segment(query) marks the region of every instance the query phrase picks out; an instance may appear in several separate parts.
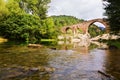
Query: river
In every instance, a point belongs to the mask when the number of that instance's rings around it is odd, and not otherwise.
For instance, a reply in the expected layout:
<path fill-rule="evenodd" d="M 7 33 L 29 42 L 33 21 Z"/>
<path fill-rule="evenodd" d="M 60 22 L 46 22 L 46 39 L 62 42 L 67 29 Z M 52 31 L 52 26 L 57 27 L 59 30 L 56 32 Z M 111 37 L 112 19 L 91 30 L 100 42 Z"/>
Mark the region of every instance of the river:
<path fill-rule="evenodd" d="M 118 50 L 112 49 L 114 50 L 103 49 L 98 46 L 94 44 L 90 44 L 87 46 L 83 45 L 79 45 L 79 43 L 73 44 L 68 43 L 64 44 L 60 42 L 58 43 L 60 44 L 56 43 L 49 42 L 50 45 L 44 46 L 40 48 L 32 48 L 25 46 L 27 45 L 20 44 L 18 45 L 14 43 L 11 44 L 7 43 L 0 43 L 0 80 L 113 80 L 115 79 L 120 80 L 120 52 L 119 48 Z"/>

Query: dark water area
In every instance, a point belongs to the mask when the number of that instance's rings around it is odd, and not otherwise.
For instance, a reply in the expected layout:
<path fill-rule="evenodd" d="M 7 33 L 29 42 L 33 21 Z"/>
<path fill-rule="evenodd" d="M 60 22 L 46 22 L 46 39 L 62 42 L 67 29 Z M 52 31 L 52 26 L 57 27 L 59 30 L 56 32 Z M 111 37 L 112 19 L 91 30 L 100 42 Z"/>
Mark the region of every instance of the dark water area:
<path fill-rule="evenodd" d="M 108 50 L 110 49 L 102 49 L 101 46 L 100 46 L 93 44 L 81 45 L 81 43 L 72 43 L 54 42 L 56 43 L 49 42 L 49 45 L 43 45 L 43 47 L 37 48 L 31 48 L 26 46 L 28 45 L 19 45 L 14 43 L 10 44 L 6 43 L 0 43 L 0 80 L 120 80 L 120 50 L 118 49 Z"/>

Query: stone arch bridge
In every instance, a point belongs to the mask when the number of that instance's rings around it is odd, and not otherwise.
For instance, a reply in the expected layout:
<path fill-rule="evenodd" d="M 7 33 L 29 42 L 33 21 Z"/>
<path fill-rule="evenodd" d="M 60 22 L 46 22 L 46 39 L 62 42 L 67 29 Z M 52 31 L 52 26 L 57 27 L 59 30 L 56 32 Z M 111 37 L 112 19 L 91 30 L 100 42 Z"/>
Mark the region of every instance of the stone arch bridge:
<path fill-rule="evenodd" d="M 74 34 L 76 34 L 78 29 L 82 30 L 84 34 L 85 33 L 88 33 L 88 29 L 90 26 L 91 25 L 96 22 L 102 23 L 105 27 L 106 29 L 105 28 L 106 32 L 109 32 L 109 25 L 107 20 L 105 19 L 94 19 L 92 20 L 84 21 L 84 22 L 76 24 L 69 26 L 62 27 L 61 32 L 63 33 L 67 33 L 67 30 L 70 29 L 71 29 Z"/>

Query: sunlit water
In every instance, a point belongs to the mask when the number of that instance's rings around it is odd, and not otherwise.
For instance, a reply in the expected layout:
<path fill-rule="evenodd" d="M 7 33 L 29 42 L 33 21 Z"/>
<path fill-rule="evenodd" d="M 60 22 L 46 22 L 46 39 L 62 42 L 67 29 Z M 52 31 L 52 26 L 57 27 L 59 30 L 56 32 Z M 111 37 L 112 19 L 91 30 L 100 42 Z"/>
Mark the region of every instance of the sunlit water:
<path fill-rule="evenodd" d="M 120 50 L 106 50 L 98 49 L 96 46 L 94 49 L 93 45 L 88 47 L 82 46 L 83 47 L 72 45 L 63 44 L 61 45 L 57 45 L 45 46 L 41 48 L 30 48 L 26 46 L 21 45 L 9 44 L 2 44 L 4 43 L 0 44 L 0 80 L 109 80 L 111 79 L 98 72 L 99 71 L 106 72 L 104 73 L 109 74 L 115 78 L 119 80 L 120 78 Z M 29 70 L 32 68 L 36 69 L 37 68 L 42 66 L 43 67 L 53 68 L 56 70 L 50 71 L 50 70 L 46 72 L 47 71 L 38 71 L 34 73 L 35 70 L 31 71 L 28 71 Z M 27 73 L 22 69 L 27 68 L 26 72 L 27 70 L 28 72 Z"/>

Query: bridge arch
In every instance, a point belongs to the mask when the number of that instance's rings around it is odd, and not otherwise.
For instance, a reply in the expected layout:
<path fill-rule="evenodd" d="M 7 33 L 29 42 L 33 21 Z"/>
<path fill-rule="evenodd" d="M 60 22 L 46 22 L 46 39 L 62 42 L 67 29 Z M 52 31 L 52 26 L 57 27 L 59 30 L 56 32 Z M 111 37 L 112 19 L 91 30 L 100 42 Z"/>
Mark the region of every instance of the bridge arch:
<path fill-rule="evenodd" d="M 105 25 L 99 22 L 96 22 L 92 23 L 94 24 L 89 25 L 88 30 L 88 32 L 91 37 L 95 37 L 99 35 L 101 35 L 107 32 L 104 30 L 106 29 Z M 96 23 L 98 24 L 96 25 L 95 23 Z"/>
<path fill-rule="evenodd" d="M 72 32 L 73 34 L 73 29 L 70 27 L 66 27 L 65 31 L 67 32 L 65 33 L 71 33 Z"/>
<path fill-rule="evenodd" d="M 105 27 L 105 31 L 108 32 L 109 32 L 109 26 L 107 21 L 103 19 L 95 19 L 87 21 L 86 25 L 85 23 L 86 31 L 87 33 L 89 28 L 92 24 L 93 24 L 97 22 L 103 24 Z"/>
<path fill-rule="evenodd" d="M 70 26 L 66 26 L 61 29 L 62 34 L 63 33 L 67 33 L 68 30 L 71 30 L 73 34 L 74 32 L 74 34 L 77 33 L 77 29 L 79 29 L 74 25 Z"/>

